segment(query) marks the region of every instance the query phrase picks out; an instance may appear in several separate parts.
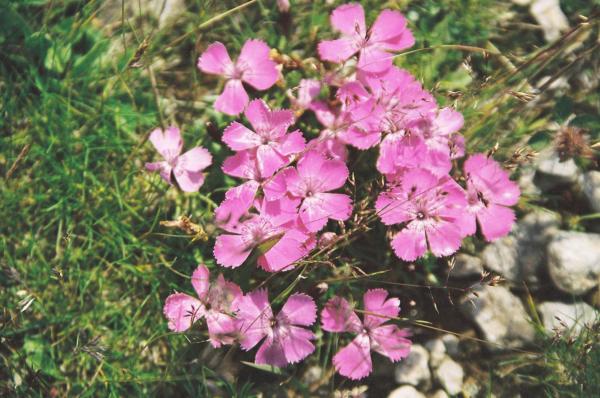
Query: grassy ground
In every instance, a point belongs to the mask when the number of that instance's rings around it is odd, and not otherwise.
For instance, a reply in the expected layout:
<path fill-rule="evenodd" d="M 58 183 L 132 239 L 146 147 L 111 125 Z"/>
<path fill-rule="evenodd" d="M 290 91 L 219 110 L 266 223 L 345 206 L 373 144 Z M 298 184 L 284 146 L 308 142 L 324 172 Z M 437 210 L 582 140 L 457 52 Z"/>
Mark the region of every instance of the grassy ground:
<path fill-rule="evenodd" d="M 206 350 L 205 336 L 199 331 L 185 336 L 169 334 L 162 316 L 163 299 L 175 289 L 188 290 L 186 277 L 199 261 L 213 265 L 211 240 L 196 240 L 160 226 L 159 221 L 186 215 L 203 226 L 210 237 L 214 229 L 210 214 L 226 188 L 235 184 L 217 168 L 228 153 L 219 142 L 220 133 L 230 120 L 209 109 L 215 94 L 216 80 L 199 75 L 194 66 L 198 53 L 214 40 L 222 40 L 235 53 L 249 36 L 264 39 L 281 53 L 302 61 L 313 55 L 318 36 L 329 35 L 328 13 L 334 6 L 321 1 L 292 2 L 291 18 L 283 18 L 271 1 L 257 1 L 242 10 L 220 18 L 240 2 L 189 0 L 184 15 L 158 29 L 156 17 L 147 16 L 141 4 L 132 18 L 121 13 L 120 2 L 109 13 L 101 2 L 26 0 L 0 3 L 0 308 L 0 395 L 45 396 L 212 396 L 218 387 L 243 396 L 269 382 L 279 392 L 294 390 L 310 396 L 309 387 L 296 379 L 300 369 L 278 376 L 239 366 L 237 352 L 215 354 Z M 416 52 L 398 57 L 398 64 L 410 70 L 434 91 L 441 103 L 456 105 L 466 116 L 465 133 L 472 149 L 487 150 L 499 142 L 499 156 L 508 159 L 526 143 L 540 147 L 551 139 L 551 122 L 562 122 L 566 114 L 577 113 L 577 123 L 598 139 L 599 93 L 577 86 L 561 91 L 541 90 L 534 106 L 524 106 L 540 76 L 575 76 L 598 71 L 597 21 L 583 26 L 577 14 L 591 16 L 592 3 L 572 0 L 563 6 L 576 32 L 549 49 L 524 8 L 491 0 L 363 1 L 371 19 L 384 7 L 400 8 L 409 18 L 417 39 Z M 201 195 L 183 195 L 142 170 L 143 163 L 156 156 L 146 141 L 149 130 L 162 123 L 176 123 L 183 127 L 185 143 L 206 145 L 216 157 Z M 370 262 L 369 272 L 391 269 L 391 277 L 402 282 L 437 284 L 443 265 L 427 260 L 418 272 L 404 272 L 390 254 L 381 229 L 338 255 L 345 261 L 338 274 L 346 273 L 353 263 Z M 422 290 L 399 290 L 405 302 L 418 299 L 413 317 L 442 324 Z M 302 76 L 311 75 L 309 67 L 285 70 L 287 87 L 293 87 Z M 560 206 L 561 200 L 524 198 L 520 211 L 536 205 Z M 287 104 L 281 90 L 271 89 L 272 103 Z M 327 343 L 311 365 L 327 361 Z M 299 122 L 308 134 L 315 129 L 308 117 Z M 551 378 L 538 378 L 541 387 L 552 382 Z M 328 385 L 338 387 L 342 381 L 332 378 Z M 586 228 L 585 220 L 571 227 Z M 467 244 L 467 250 L 477 250 L 475 244 Z M 246 280 L 263 277 L 245 274 Z"/>

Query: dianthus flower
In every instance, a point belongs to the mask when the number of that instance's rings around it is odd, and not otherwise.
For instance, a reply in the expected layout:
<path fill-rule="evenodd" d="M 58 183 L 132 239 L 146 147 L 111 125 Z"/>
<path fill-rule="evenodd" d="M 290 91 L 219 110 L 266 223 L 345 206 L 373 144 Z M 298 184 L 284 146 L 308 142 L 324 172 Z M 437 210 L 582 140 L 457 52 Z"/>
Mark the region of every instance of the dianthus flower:
<path fill-rule="evenodd" d="M 263 341 L 255 356 L 255 364 L 266 364 L 281 367 L 301 361 L 313 352 L 315 348 L 311 340 L 315 339 L 313 332 L 305 327 L 312 325 L 316 318 L 316 306 L 311 297 L 304 294 L 298 293 L 291 295 L 275 317 L 269 303 L 267 290 L 257 290 L 237 299 L 234 304 L 237 311 L 237 325 L 240 335 L 240 344 L 243 350 L 250 350 L 258 344 Z"/>
<path fill-rule="evenodd" d="M 204 317 L 207 323 L 210 342 L 215 347 L 219 347 L 223 344 L 232 344 L 236 336 L 237 329 L 233 315 L 232 302 L 243 294 L 240 289 L 235 283 L 226 281 L 220 273 L 217 280 L 211 284 L 207 267 L 203 265 L 199 265 L 192 275 L 191 282 L 198 298 L 182 293 L 174 293 L 167 297 L 164 307 L 164 313 L 168 320 L 168 328 L 177 332 L 181 332 L 190 328 L 194 322 Z"/>
<path fill-rule="evenodd" d="M 267 44 L 259 40 L 254 39 L 246 41 L 236 62 L 232 62 L 225 46 L 219 42 L 212 43 L 200 56 L 197 63 L 198 68 L 205 73 L 224 76 L 227 80 L 224 90 L 214 103 L 215 109 L 226 114 L 235 115 L 241 113 L 249 102 L 249 98 L 243 86 L 242 81 L 259 90 L 266 90 L 275 84 L 279 75 L 275 62 L 271 60 L 269 56 L 270 50 Z"/>
<path fill-rule="evenodd" d="M 408 338 L 409 334 L 407 330 L 401 329 L 396 325 L 386 323 L 391 319 L 397 317 L 400 311 L 400 300 L 396 298 L 387 298 L 388 292 L 383 289 L 370 289 L 363 295 L 364 314 L 362 322 L 346 300 L 340 297 L 336 296 L 328 301 L 321 313 L 322 329 L 331 332 L 349 332 L 357 335 L 353 341 L 338 352 L 333 358 L 334 367 L 339 374 L 354 380 L 362 379 L 370 374 L 372 370 L 371 351 L 375 351 L 395 362 L 408 356 L 410 352 L 411 342 Z"/>

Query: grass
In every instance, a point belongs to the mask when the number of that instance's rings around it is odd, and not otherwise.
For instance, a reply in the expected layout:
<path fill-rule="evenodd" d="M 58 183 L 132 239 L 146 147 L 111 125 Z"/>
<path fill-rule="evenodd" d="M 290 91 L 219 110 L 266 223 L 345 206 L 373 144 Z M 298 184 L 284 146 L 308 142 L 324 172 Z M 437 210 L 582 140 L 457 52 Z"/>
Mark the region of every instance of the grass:
<path fill-rule="evenodd" d="M 209 108 L 218 89 L 214 79 L 198 74 L 194 66 L 198 53 L 210 42 L 221 39 L 235 54 L 247 37 L 260 37 L 281 53 L 301 61 L 299 68 L 287 70 L 285 86 L 293 87 L 302 76 L 314 75 L 309 66 L 317 38 L 329 36 L 328 13 L 334 7 L 322 1 L 293 3 L 290 21 L 284 20 L 270 1 L 259 1 L 223 16 L 241 2 L 188 0 L 184 15 L 157 30 L 156 17 L 146 16 L 143 7 L 127 19 L 118 8 L 107 24 L 99 21 L 106 7 L 100 2 L 25 0 L 0 3 L 0 247 L 0 396 L 202 396 L 227 395 L 248 396 L 267 388 L 307 395 L 314 393 L 299 378 L 301 369 L 288 369 L 280 376 L 238 364 L 238 359 L 251 360 L 252 356 L 207 350 L 206 337 L 198 328 L 186 336 L 169 334 L 161 312 L 164 298 L 175 289 L 189 291 L 187 276 L 199 261 L 213 266 L 212 241 L 194 240 L 158 224 L 187 214 L 213 237 L 212 210 L 232 181 L 217 170 L 227 153 L 218 140 L 229 120 Z M 465 115 L 470 148 L 485 151 L 500 143 L 499 157 L 510 158 L 516 146 L 543 145 L 552 138 L 547 127 L 566 113 L 577 113 L 576 121 L 598 140 L 599 93 L 575 88 L 557 100 L 553 91 L 541 92 L 535 106 L 524 106 L 516 93 L 528 93 L 536 77 L 593 72 L 599 66 L 593 51 L 598 30 L 595 22 L 580 28 L 582 33 L 554 48 L 543 47 L 541 32 L 509 26 L 530 23 L 525 9 L 490 0 L 413 1 L 363 2 L 371 21 L 384 6 L 403 9 L 417 38 L 416 52 L 398 57 L 398 63 L 418 76 L 442 103 L 456 105 Z M 388 270 L 386 274 L 350 283 L 331 281 L 331 291 L 357 292 L 382 280 L 444 285 L 439 281 L 445 265 L 428 258 L 418 272 L 407 271 L 387 250 L 382 226 L 373 225 L 374 231 L 332 254 L 339 267 L 333 274 L 320 268 L 314 271 L 317 278 L 342 278 L 354 275 L 356 265 L 371 273 Z M 201 195 L 183 195 L 142 170 L 144 162 L 156 156 L 146 141 L 149 130 L 165 122 L 182 125 L 186 145 L 203 144 L 216 156 Z M 405 303 L 416 298 L 415 318 L 441 322 L 432 310 L 427 289 L 396 288 Z M 291 273 L 276 280 L 271 296 L 296 282 L 306 291 L 315 287 Z M 311 364 L 326 363 L 337 342 L 325 340 Z M 366 183 L 376 184 L 366 169 L 357 177 L 364 182 L 356 194 L 367 203 L 370 198 Z M 235 275 L 248 288 L 265 275 L 254 275 L 250 266 Z M 591 5 L 573 0 L 568 9 L 591 16 Z M 273 89 L 267 94 L 273 104 L 286 105 L 283 90 Z M 316 129 L 307 115 L 298 122 L 309 133 Z M 331 378 L 325 386 L 346 388 L 354 385 Z M 522 207 L 561 203 L 525 201 Z M 563 56 L 574 42 L 579 44 L 569 57 Z M 361 160 L 373 159 L 374 153 L 365 153 Z M 501 21 L 510 10 L 518 15 Z M 582 57 L 571 66 L 573 55 Z M 515 65 L 527 65 L 515 73 Z"/>

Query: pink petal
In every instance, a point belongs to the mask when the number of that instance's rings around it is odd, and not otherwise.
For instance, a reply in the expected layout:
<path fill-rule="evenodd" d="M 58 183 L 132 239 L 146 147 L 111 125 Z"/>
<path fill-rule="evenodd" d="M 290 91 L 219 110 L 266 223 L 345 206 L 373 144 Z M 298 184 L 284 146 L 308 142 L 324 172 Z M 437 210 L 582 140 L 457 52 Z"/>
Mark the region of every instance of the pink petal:
<path fill-rule="evenodd" d="M 510 180 L 508 174 L 498 163 L 482 154 L 475 154 L 465 161 L 464 169 L 468 177 L 468 183 L 476 186 L 477 190 L 485 190 L 486 199 L 498 204 L 509 206 L 516 204 L 520 195 L 520 191 L 517 184 Z"/>
<path fill-rule="evenodd" d="M 319 181 L 318 186 L 318 192 L 325 192 L 337 189 L 343 186 L 349 175 L 348 169 L 343 161 L 333 160 L 328 160 L 322 155 L 315 151 L 308 151 L 298 163 L 298 173 L 301 179 L 305 181 Z"/>
<path fill-rule="evenodd" d="M 239 286 L 232 282 L 225 280 L 222 274 L 219 275 L 210 290 L 209 296 L 207 300 L 212 310 L 229 314 L 233 313 L 233 302 L 241 297 L 243 294 Z"/>
<path fill-rule="evenodd" d="M 254 347 L 264 337 L 269 333 L 271 320 L 273 315 L 268 299 L 268 291 L 263 289 L 258 289 L 243 296 L 234 301 L 233 306 L 237 313 L 237 327 L 241 335 L 240 346 L 246 351 Z"/>
<path fill-rule="evenodd" d="M 256 156 L 249 151 L 240 151 L 233 155 L 226 158 L 222 165 L 222 169 L 224 173 L 234 177 L 249 179 L 256 179 L 260 178 L 258 169 L 256 165 Z"/>
<path fill-rule="evenodd" d="M 390 225 L 403 223 L 411 219 L 411 215 L 408 211 L 409 201 L 404 197 L 402 197 L 392 191 L 393 192 L 384 192 L 379 195 L 375 205 L 377 213 L 385 225 Z"/>
<path fill-rule="evenodd" d="M 206 319 L 210 342 L 213 347 L 218 348 L 223 344 L 233 344 L 237 338 L 237 334 L 236 320 L 230 315 L 220 312 L 212 310 L 209 310 L 206 315 Z"/>
<path fill-rule="evenodd" d="M 314 300 L 306 294 L 297 293 L 290 296 L 282 308 L 278 315 L 278 319 L 283 319 L 292 324 L 303 326 L 310 326 L 315 322 L 317 309 Z"/>
<path fill-rule="evenodd" d="M 427 244 L 424 231 L 420 231 L 406 228 L 396 234 L 391 243 L 393 249 L 396 255 L 401 259 L 405 261 L 413 261 L 422 256 L 427 251 Z"/>
<path fill-rule="evenodd" d="M 397 325 L 382 325 L 370 331 L 369 335 L 372 340 L 372 349 L 377 352 L 387 357 L 394 362 L 407 357 L 410 353 L 412 342 L 408 339 L 409 333 L 405 330 L 399 329 Z"/>
<path fill-rule="evenodd" d="M 321 60 L 337 63 L 340 63 L 348 59 L 358 51 L 358 47 L 355 39 L 350 37 L 344 37 L 334 40 L 327 40 L 321 41 L 318 45 L 318 52 Z"/>
<path fill-rule="evenodd" d="M 319 96 L 321 88 L 321 81 L 314 79 L 301 79 L 301 80 L 298 86 L 298 91 L 297 98 L 295 101 L 296 106 L 305 109 L 310 107 L 313 100 Z"/>
<path fill-rule="evenodd" d="M 287 363 L 296 363 L 302 360 L 312 353 L 316 349 L 311 340 L 315 340 L 315 336 L 312 331 L 296 326 L 285 326 L 285 328 L 281 328 L 274 337 L 279 341 L 279 345 L 283 348 L 283 352 Z"/>
<path fill-rule="evenodd" d="M 194 192 L 198 191 L 203 184 L 205 179 L 204 175 L 200 172 L 194 172 L 183 170 L 177 166 L 173 170 L 177 182 L 182 191 L 187 192 Z"/>
<path fill-rule="evenodd" d="M 463 127 L 464 119 L 461 113 L 449 107 L 445 107 L 440 110 L 437 115 L 433 122 L 436 130 L 442 134 L 448 136 L 459 131 Z"/>
<path fill-rule="evenodd" d="M 357 35 L 364 36 L 366 31 L 365 24 L 365 18 L 364 11 L 361 5 L 357 3 L 350 3 L 348 4 L 342 5 L 333 10 L 330 17 L 330 21 L 334 29 L 348 35 Z"/>
<path fill-rule="evenodd" d="M 278 170 L 282 167 L 288 164 L 288 159 L 284 156 L 278 153 L 272 146 L 266 145 L 262 145 L 258 147 L 256 157 L 257 155 L 257 163 L 258 169 L 262 178 L 267 178 L 271 176 Z"/>
<path fill-rule="evenodd" d="M 224 130 L 222 139 L 224 143 L 228 145 L 232 150 L 237 151 L 254 148 L 261 145 L 261 137 L 254 132 L 238 122 L 233 122 Z"/>
<path fill-rule="evenodd" d="M 302 152 L 305 148 L 306 142 L 300 130 L 296 130 L 289 133 L 284 136 L 284 137 L 277 146 L 277 149 L 279 153 L 286 156 Z"/>
<path fill-rule="evenodd" d="M 410 30 L 406 28 L 407 21 L 403 15 L 397 11 L 387 10 L 383 10 L 379 15 L 371 28 L 369 41 L 373 43 L 380 43 L 386 50 L 400 51 L 413 46 L 415 41 L 413 36 Z"/>
<path fill-rule="evenodd" d="M 248 246 L 240 235 L 236 235 L 222 234 L 217 237 L 216 240 L 213 252 L 217 262 L 219 264 L 226 267 L 235 268 L 241 265 L 249 256 L 253 248 Z"/>
<path fill-rule="evenodd" d="M 512 228 L 515 221 L 515 215 L 512 209 L 502 206 L 494 204 L 491 204 L 487 207 L 485 207 L 477 213 L 477 219 L 481 228 L 482 233 L 487 241 L 493 241 L 508 234 Z"/>
<path fill-rule="evenodd" d="M 199 298 L 199 299 L 204 301 L 207 297 L 209 291 L 210 283 L 210 276 L 208 268 L 204 265 L 200 264 L 193 273 L 191 279 L 191 283 Z"/>
<path fill-rule="evenodd" d="M 280 171 L 276 174 L 267 182 L 263 186 L 263 190 L 265 197 L 268 201 L 272 201 L 277 200 L 284 196 L 287 192 L 286 174 L 289 172 L 290 168 L 287 168 Z"/>
<path fill-rule="evenodd" d="M 374 328 L 388 321 L 392 318 L 396 318 L 400 311 L 400 300 L 396 298 L 391 298 L 387 300 L 388 292 L 383 289 L 370 289 L 364 294 L 363 298 L 364 308 L 366 312 L 364 316 L 364 325 L 369 328 Z"/>
<path fill-rule="evenodd" d="M 248 103 L 249 99 L 241 81 L 237 79 L 232 79 L 227 82 L 223 91 L 215 101 L 214 106 L 217 111 L 233 116 L 237 115 L 242 112 Z"/>
<path fill-rule="evenodd" d="M 285 356 L 283 344 L 279 339 L 275 339 L 269 336 L 258 349 L 255 358 L 255 364 L 264 364 L 273 366 L 282 367 L 286 366 L 288 362 Z"/>
<path fill-rule="evenodd" d="M 164 307 L 163 312 L 168 320 L 168 326 L 170 330 L 177 332 L 181 332 L 190 328 L 192 324 L 203 316 L 205 312 L 205 307 L 199 300 L 186 294 L 180 293 L 175 293 L 167 297 Z"/>
<path fill-rule="evenodd" d="M 365 47 L 360 51 L 357 67 L 363 72 L 376 74 L 383 73 L 392 67 L 394 55 L 385 51 L 380 47 L 373 45 Z"/>
<path fill-rule="evenodd" d="M 288 230 L 276 244 L 265 253 L 258 258 L 258 265 L 267 271 L 274 272 L 288 270 L 293 263 L 308 254 L 304 244 L 308 237 L 297 230 Z"/>
<path fill-rule="evenodd" d="M 432 226 L 426 230 L 427 238 L 431 252 L 437 257 L 447 256 L 452 254 L 460 248 L 462 240 L 460 228 L 456 225 L 444 221 Z"/>
<path fill-rule="evenodd" d="M 201 55 L 198 60 L 197 65 L 198 68 L 205 73 L 223 75 L 225 75 L 231 72 L 233 68 L 233 64 L 224 45 L 219 42 L 215 42 L 210 45 L 207 48 Z"/>
<path fill-rule="evenodd" d="M 183 142 L 181 137 L 180 130 L 176 127 L 171 126 L 164 131 L 161 129 L 156 129 L 151 132 L 149 139 L 155 148 L 165 160 L 170 161 L 180 154 L 183 146 Z"/>
<path fill-rule="evenodd" d="M 239 186 L 231 188 L 226 192 L 225 199 L 215 211 L 215 221 L 220 227 L 228 231 L 232 231 L 247 212 L 252 205 L 256 195 L 259 185 L 256 181 L 251 180 Z"/>
<path fill-rule="evenodd" d="M 318 193 L 305 199 L 300 208 L 300 218 L 308 230 L 312 232 L 316 232 L 323 228 L 327 222 L 329 218 L 342 221 L 347 219 L 350 215 L 352 210 L 352 202 L 349 196 L 342 194 Z"/>
<path fill-rule="evenodd" d="M 325 127 L 329 128 L 333 126 L 336 120 L 336 116 L 334 112 L 330 109 L 328 105 L 321 101 L 314 101 L 311 105 L 311 110 L 313 110 L 318 121 Z"/>
<path fill-rule="evenodd" d="M 320 186 L 323 192 L 328 191 L 334 190 L 342 187 L 345 183 L 349 175 L 349 172 L 345 162 L 338 160 L 326 160 L 321 166 L 320 170 L 320 174 L 321 182 Z"/>
<path fill-rule="evenodd" d="M 236 67 L 242 71 L 242 80 L 249 84 L 258 90 L 265 90 L 274 85 L 278 78 L 279 74 L 276 63 L 269 58 L 270 49 L 267 44 L 259 40 L 253 39 L 246 41 L 243 47 L 236 63 Z"/>
<path fill-rule="evenodd" d="M 145 164 L 145 168 L 149 171 L 160 171 L 161 176 L 167 183 L 172 184 L 171 177 L 171 173 L 172 169 L 171 165 L 167 162 L 165 161 L 161 161 L 163 162 L 157 162 L 147 163 Z"/>
<path fill-rule="evenodd" d="M 188 171 L 193 172 L 199 172 L 203 170 L 212 164 L 212 156 L 208 150 L 202 147 L 195 147 L 181 155 L 179 157 L 177 161 L 178 166 Z"/>
<path fill-rule="evenodd" d="M 352 309 L 350 305 L 345 299 L 338 296 L 333 296 L 326 304 L 321 313 L 322 329 L 331 332 L 353 332 L 358 333 L 362 328 L 362 323 L 356 314 Z"/>
<path fill-rule="evenodd" d="M 362 379 L 370 374 L 372 370 L 372 363 L 371 359 L 369 338 L 367 334 L 359 334 L 351 343 L 339 351 L 333 358 L 333 363 L 337 372 L 341 375 L 354 380 Z"/>
<path fill-rule="evenodd" d="M 250 102 L 244 113 L 246 117 L 257 132 L 262 131 L 270 131 L 277 130 L 283 132 L 291 125 L 294 123 L 294 115 L 292 111 L 286 110 L 277 110 L 271 111 L 270 109 L 264 101 L 260 99 L 255 99 Z"/>

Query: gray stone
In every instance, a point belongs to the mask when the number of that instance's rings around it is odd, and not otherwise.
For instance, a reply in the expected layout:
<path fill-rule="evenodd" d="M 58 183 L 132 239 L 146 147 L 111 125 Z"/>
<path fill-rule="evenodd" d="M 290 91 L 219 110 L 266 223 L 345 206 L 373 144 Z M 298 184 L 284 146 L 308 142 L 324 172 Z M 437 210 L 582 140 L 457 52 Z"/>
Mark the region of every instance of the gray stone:
<path fill-rule="evenodd" d="M 523 167 L 520 171 L 520 175 L 517 181 L 522 195 L 532 197 L 536 197 L 541 195 L 541 191 L 534 183 L 536 171 L 535 168 L 530 165 Z"/>
<path fill-rule="evenodd" d="M 583 191 L 592 209 L 596 212 L 600 212 L 600 171 L 589 171 L 583 175 L 583 183 L 582 185 Z"/>
<path fill-rule="evenodd" d="M 537 186 L 544 191 L 551 190 L 561 186 L 576 184 L 579 174 L 579 170 L 573 159 L 569 159 L 563 162 L 561 162 L 556 152 L 552 149 L 548 149 L 540 152 L 537 161 L 537 172 L 534 181 Z"/>
<path fill-rule="evenodd" d="M 458 337 L 456 335 L 450 334 L 446 334 L 441 337 L 441 339 L 444 344 L 446 351 L 451 357 L 455 357 L 456 356 L 460 353 L 459 346 L 460 341 Z"/>
<path fill-rule="evenodd" d="M 429 352 L 429 364 L 433 369 L 437 368 L 446 356 L 446 348 L 442 340 L 438 338 L 426 342 L 425 346 Z"/>
<path fill-rule="evenodd" d="M 549 334 L 553 334 L 556 331 L 565 331 L 565 326 L 568 333 L 572 335 L 578 335 L 585 325 L 590 325 L 598 318 L 598 314 L 594 308 L 584 302 L 570 304 L 559 302 L 546 302 L 536 306 L 540 314 L 544 327 Z"/>
<path fill-rule="evenodd" d="M 481 332 L 484 339 L 492 344 L 486 345 L 490 350 L 495 351 L 521 347 L 533 341 L 535 337 L 535 332 L 528 315 L 521 301 L 506 288 L 502 286 L 492 286 L 484 285 L 475 290 L 476 296 L 466 296 L 461 300 L 460 309 L 466 317 L 473 321 Z"/>
<path fill-rule="evenodd" d="M 395 389 L 389 393 L 388 398 L 426 398 L 425 395 L 420 392 L 412 386 L 406 385 Z"/>
<path fill-rule="evenodd" d="M 414 344 L 408 357 L 402 361 L 396 366 L 395 373 L 395 379 L 398 384 L 409 384 L 415 386 L 423 386 L 427 387 L 430 385 L 431 375 L 428 364 L 429 360 L 429 353 L 424 347 L 418 344 Z"/>
<path fill-rule="evenodd" d="M 555 285 L 561 290 L 574 295 L 579 295 L 584 294 L 595 287 L 600 283 L 600 234 L 596 234 L 570 231 L 561 231 L 554 236 L 547 249 L 548 255 L 548 271 Z"/>
<path fill-rule="evenodd" d="M 462 391 L 464 372 L 462 368 L 457 362 L 453 361 L 450 357 L 446 357 L 440 364 L 438 368 L 434 372 L 435 378 L 448 394 L 455 395 Z"/>
<path fill-rule="evenodd" d="M 539 274 L 546 261 L 546 247 L 552 235 L 558 231 L 559 223 L 559 216 L 553 213 L 542 211 L 537 211 L 529 214 L 519 221 L 508 236 L 495 241 L 488 245 L 482 252 L 483 263 L 489 269 L 501 275 L 510 281 L 520 283 L 524 281 L 534 286 L 539 282 Z"/>
<path fill-rule="evenodd" d="M 462 253 L 460 253 L 455 256 L 455 263 L 453 268 L 449 274 L 451 278 L 464 278 L 480 276 L 484 269 L 483 268 L 482 261 L 477 257 L 472 256 Z"/>
<path fill-rule="evenodd" d="M 544 37 L 547 42 L 552 42 L 556 40 L 561 36 L 561 32 L 568 30 L 569 26 L 568 20 L 560 7 L 559 0 L 534 0 L 530 7 L 530 12 L 532 15 L 541 26 L 544 33 Z"/>

